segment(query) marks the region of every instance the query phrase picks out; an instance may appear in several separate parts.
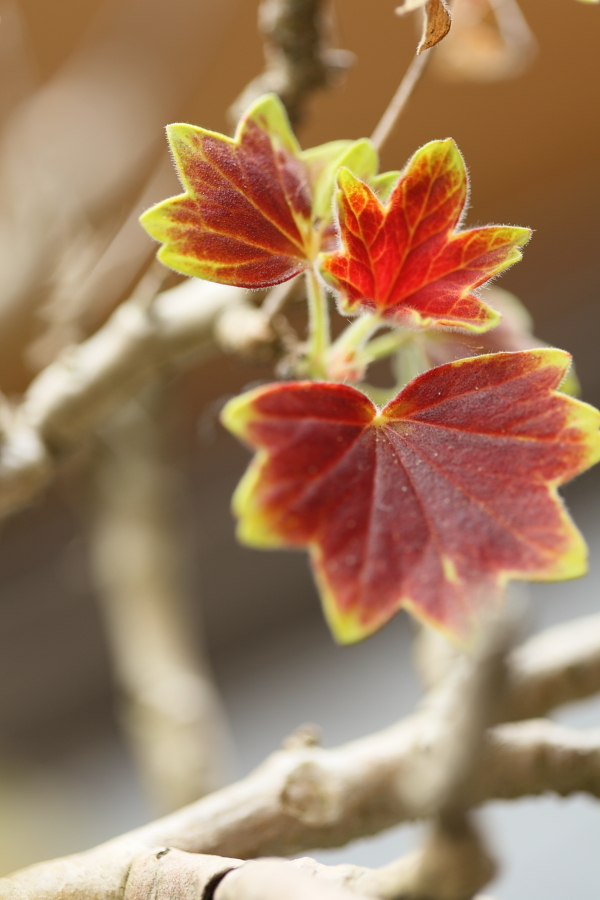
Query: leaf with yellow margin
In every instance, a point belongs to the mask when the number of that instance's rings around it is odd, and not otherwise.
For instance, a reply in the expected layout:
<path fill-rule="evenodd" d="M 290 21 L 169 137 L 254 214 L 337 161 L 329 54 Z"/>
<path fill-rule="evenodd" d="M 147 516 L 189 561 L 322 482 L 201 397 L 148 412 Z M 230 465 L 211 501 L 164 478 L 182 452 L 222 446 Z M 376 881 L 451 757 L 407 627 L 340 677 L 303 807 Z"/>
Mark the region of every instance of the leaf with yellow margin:
<path fill-rule="evenodd" d="M 170 147 L 185 193 L 161 202 L 144 213 L 140 222 L 152 237 L 164 244 L 157 254 L 162 263 L 183 274 L 247 288 L 264 288 L 290 279 L 309 266 L 318 252 L 331 247 L 335 237 L 332 214 L 332 198 L 339 165 L 349 166 L 361 178 L 371 182 L 377 174 L 378 154 L 370 140 L 333 142 L 302 152 L 292 131 L 283 104 L 272 93 L 257 100 L 241 120 L 234 139 L 187 124 L 170 125 L 167 130 Z"/>
<path fill-rule="evenodd" d="M 439 366 L 414 379 L 382 411 L 354 387 L 336 383 L 303 382 L 267 385 L 229 401 L 221 417 L 226 427 L 258 452 L 234 495 L 233 508 L 239 520 L 238 538 L 257 547 L 308 547 L 331 631 L 340 642 L 359 641 L 379 628 L 402 607 L 466 641 L 483 613 L 498 601 L 507 579 L 558 580 L 581 576 L 586 570 L 586 547 L 556 491 L 559 486 L 600 460 L 600 412 L 558 391 L 571 359 L 561 350 L 538 349 L 470 358 Z"/>
<path fill-rule="evenodd" d="M 505 226 L 490 226 L 464 230 L 459 229 L 468 193 L 467 173 L 462 157 L 453 140 L 429 142 L 417 152 L 397 180 L 386 202 L 382 202 L 369 186 L 345 168 L 339 171 L 337 197 L 341 246 L 336 252 L 322 254 L 321 267 L 324 278 L 339 294 L 342 313 L 376 312 L 384 319 L 409 328 L 455 328 L 475 332 L 486 331 L 498 323 L 501 316 L 472 292 L 521 258 L 521 247 L 530 239 L 530 229 Z"/>

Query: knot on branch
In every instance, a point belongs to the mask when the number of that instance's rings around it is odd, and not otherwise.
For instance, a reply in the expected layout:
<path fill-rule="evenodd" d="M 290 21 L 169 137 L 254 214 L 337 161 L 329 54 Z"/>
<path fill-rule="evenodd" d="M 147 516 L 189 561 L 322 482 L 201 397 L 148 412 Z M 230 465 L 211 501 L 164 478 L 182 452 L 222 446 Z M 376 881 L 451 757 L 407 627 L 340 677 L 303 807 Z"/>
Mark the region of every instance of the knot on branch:
<path fill-rule="evenodd" d="M 326 771 L 321 765 L 309 760 L 299 764 L 288 776 L 280 793 L 280 802 L 284 812 L 288 815 L 309 826 L 320 827 L 329 825 L 339 818 L 344 799 L 337 785 L 335 773 Z"/>
<path fill-rule="evenodd" d="M 282 749 L 289 750 L 296 750 L 308 747 L 320 746 L 322 743 L 322 734 L 320 728 L 316 725 L 312 723 L 306 723 L 297 728 L 287 737 L 282 741 Z"/>

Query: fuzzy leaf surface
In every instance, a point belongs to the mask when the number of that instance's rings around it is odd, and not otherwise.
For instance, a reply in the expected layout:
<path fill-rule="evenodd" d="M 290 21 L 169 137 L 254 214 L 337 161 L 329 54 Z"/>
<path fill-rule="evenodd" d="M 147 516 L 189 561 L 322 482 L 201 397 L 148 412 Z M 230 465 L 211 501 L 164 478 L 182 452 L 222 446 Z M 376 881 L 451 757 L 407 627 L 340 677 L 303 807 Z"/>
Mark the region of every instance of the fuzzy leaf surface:
<path fill-rule="evenodd" d="M 586 546 L 557 494 L 557 487 L 600 459 L 599 413 L 593 408 L 556 391 L 570 363 L 569 354 L 551 348 L 470 358 L 443 365 L 414 379 L 381 411 L 357 389 L 337 383 L 302 382 L 264 386 L 234 399 L 224 408 L 223 421 L 228 429 L 258 452 L 234 495 L 233 508 L 239 520 L 238 537 L 245 543 L 260 547 L 308 547 L 327 618 L 336 639 L 353 643 L 376 631 L 401 607 L 465 640 L 471 634 L 481 613 L 496 602 L 507 579 L 557 580 L 579 576 L 586 570 Z"/>
<path fill-rule="evenodd" d="M 352 313 L 361 310 L 377 312 L 387 319 L 409 328 L 458 328 L 474 332 L 484 332 L 499 322 L 499 314 L 471 292 L 521 258 L 521 248 L 530 238 L 530 229 L 505 226 L 490 226 L 464 230 L 458 230 L 468 195 L 468 179 L 463 159 L 455 143 L 449 139 L 429 143 L 417 151 L 396 183 L 386 203 L 382 203 L 368 186 L 346 168 L 339 172 L 337 197 L 341 250 L 321 256 L 321 267 L 324 278 L 339 294 L 343 312 Z"/>
<path fill-rule="evenodd" d="M 498 326 L 482 335 L 464 334 L 453 332 L 431 331 L 417 336 L 430 368 L 465 357 L 498 352 L 524 350 L 551 346 L 534 334 L 534 324 L 531 316 L 525 307 L 515 295 L 497 286 L 490 286 L 482 292 L 486 299 L 503 316 Z M 580 395 L 580 385 L 573 365 L 571 365 L 565 378 L 560 386 L 560 390 L 575 396 Z"/>
<path fill-rule="evenodd" d="M 194 126 L 183 124 L 170 125 L 167 130 L 170 147 L 185 193 L 162 202 L 145 212 L 140 221 L 150 235 L 164 244 L 157 255 L 164 264 L 183 274 L 247 288 L 267 287 L 287 280 L 300 273 L 321 250 L 330 248 L 335 239 L 331 208 L 337 170 L 341 164 L 350 167 L 360 178 L 371 181 L 377 173 L 378 155 L 370 140 L 336 141 L 305 151 L 301 150 L 292 131 L 282 104 L 275 95 L 266 95 L 255 103 L 241 120 L 234 139 Z"/>

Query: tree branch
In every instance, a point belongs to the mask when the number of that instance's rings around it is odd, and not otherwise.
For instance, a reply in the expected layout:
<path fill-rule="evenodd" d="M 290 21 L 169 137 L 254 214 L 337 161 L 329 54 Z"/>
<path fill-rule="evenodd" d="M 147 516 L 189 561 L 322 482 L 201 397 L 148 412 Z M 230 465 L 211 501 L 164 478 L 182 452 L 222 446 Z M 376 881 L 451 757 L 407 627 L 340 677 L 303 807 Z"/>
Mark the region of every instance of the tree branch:
<path fill-rule="evenodd" d="M 509 663 L 509 682 L 507 700 L 499 715 L 502 721 L 514 721 L 542 716 L 559 706 L 591 696 L 600 689 L 600 615 L 594 614 L 569 621 L 543 631 L 512 652 Z"/>
<path fill-rule="evenodd" d="M 264 93 L 273 91 L 278 94 L 284 104 L 293 125 L 298 124 L 304 117 L 306 101 L 314 91 L 328 86 L 353 63 L 354 56 L 347 51 L 330 49 L 326 46 L 329 30 L 325 6 L 327 0 L 262 0 L 259 11 L 259 29 L 264 38 L 265 70 L 249 83 L 233 104 L 229 112 L 231 120 L 235 124 L 251 103 Z"/>
<path fill-rule="evenodd" d="M 568 621 L 544 630 L 515 649 L 508 655 L 506 688 L 498 713 L 497 721 L 514 721 L 540 717 L 562 705 L 586 698 L 600 690 L 600 613 Z M 445 679 L 461 654 L 440 633 L 429 627 L 423 627 L 418 634 L 415 651 L 417 669 L 426 687 L 430 690 Z"/>
<path fill-rule="evenodd" d="M 158 382 L 140 397 L 126 404 L 102 431 L 103 447 L 94 457 L 93 488 L 89 512 L 91 561 L 100 605 L 107 628 L 116 680 L 122 691 L 121 716 L 148 791 L 160 811 L 170 811 L 195 800 L 224 784 L 229 753 L 225 717 L 201 640 L 194 640 L 188 613 L 183 543 L 177 519 L 179 481 L 167 449 L 171 432 L 168 411 L 174 398 L 165 384 Z"/>
<path fill-rule="evenodd" d="M 248 777 L 184 809 L 82 854 L 38 866 L 0 881 L 0 896 L 9 900 L 123 900 L 123 885 L 133 861 L 158 846 L 247 860 L 262 855 L 291 855 L 316 846 L 334 847 L 407 821 L 431 815 L 431 799 L 415 796 L 413 784 L 424 759 L 436 759 L 436 751 L 453 727 L 452 717 L 469 678 L 469 662 L 462 659 L 412 716 L 381 732 L 331 750 L 313 746 L 296 746 L 275 752 Z M 476 806 L 490 800 L 531 796 L 550 791 L 563 795 L 583 791 L 600 798 L 600 729 L 582 732 L 542 720 L 500 725 L 487 730 L 478 764 L 474 766 L 470 782 L 464 785 L 466 807 Z M 560 631 L 557 627 L 525 644 L 509 656 L 506 684 L 515 683 L 514 658 L 520 659 L 519 685 L 528 692 L 527 667 L 537 685 L 537 695 L 547 706 L 550 693 L 543 689 L 541 672 L 550 672 L 553 684 L 559 679 L 553 648 L 560 642 Z M 532 661 L 546 639 L 554 665 L 544 666 L 540 655 L 535 667 Z M 589 648 L 583 648 L 581 671 L 595 659 Z M 573 653 L 566 658 L 569 671 L 577 663 Z M 565 702 L 566 691 L 554 693 L 559 702 Z"/>
<path fill-rule="evenodd" d="M 226 311 L 230 317 L 235 306 L 245 311 L 247 292 L 240 289 L 190 279 L 176 288 L 158 295 L 153 304 L 141 304 L 134 298 L 121 305 L 100 330 L 87 340 L 66 350 L 34 379 L 19 405 L 11 409 L 5 400 L 1 411 L 2 439 L 0 443 L 0 514 L 5 516 L 28 504 L 51 479 L 61 458 L 85 439 L 115 411 L 155 378 L 163 366 L 210 353 L 214 329 L 220 315 Z"/>
<path fill-rule="evenodd" d="M 34 867 L 0 882 L 3 900 L 85 900 L 203 900 L 212 896 L 216 900 L 331 900 L 355 900 L 359 897 L 379 898 L 383 900 L 417 900 L 411 886 L 418 854 L 410 854 L 381 869 L 370 869 L 354 865 L 325 866 L 308 857 L 291 861 L 273 858 L 246 862 L 236 859 L 189 853 L 170 848 L 156 847 L 140 852 L 122 877 L 116 892 L 102 893 L 101 878 L 95 888 L 83 882 L 79 886 L 80 893 L 73 894 L 62 879 L 65 862 L 70 863 L 70 858 L 45 864 L 46 877 L 43 883 L 39 876 L 42 867 Z M 436 885 L 430 896 L 436 900 L 464 900 L 465 894 L 459 894 L 447 883 Z M 423 900 L 424 894 L 419 894 L 417 899 Z"/>

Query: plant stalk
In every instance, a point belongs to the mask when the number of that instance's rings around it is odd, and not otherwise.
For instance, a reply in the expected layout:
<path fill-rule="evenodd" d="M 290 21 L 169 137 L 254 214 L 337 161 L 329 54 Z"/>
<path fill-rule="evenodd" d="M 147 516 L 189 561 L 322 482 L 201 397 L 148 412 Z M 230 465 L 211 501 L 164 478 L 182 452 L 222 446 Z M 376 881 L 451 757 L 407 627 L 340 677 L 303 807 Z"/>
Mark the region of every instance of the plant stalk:
<path fill-rule="evenodd" d="M 326 378 L 325 356 L 330 344 L 330 326 L 327 294 L 313 267 L 306 270 L 309 319 L 309 327 L 308 348 L 306 360 L 308 372 L 313 379 L 322 379 Z"/>
<path fill-rule="evenodd" d="M 371 136 L 371 141 L 379 151 L 384 146 L 391 134 L 426 66 L 432 50 L 426 50 L 415 56 L 411 62 L 389 104 L 375 128 Z"/>
<path fill-rule="evenodd" d="M 367 313 L 356 318 L 341 334 L 331 346 L 331 354 L 337 353 L 357 351 L 363 347 L 371 336 L 382 324 L 380 316 L 376 313 Z"/>
<path fill-rule="evenodd" d="M 389 356 L 407 342 L 412 336 L 411 332 L 404 330 L 394 330 L 386 333 L 366 344 L 361 353 L 361 359 L 366 365 Z"/>

